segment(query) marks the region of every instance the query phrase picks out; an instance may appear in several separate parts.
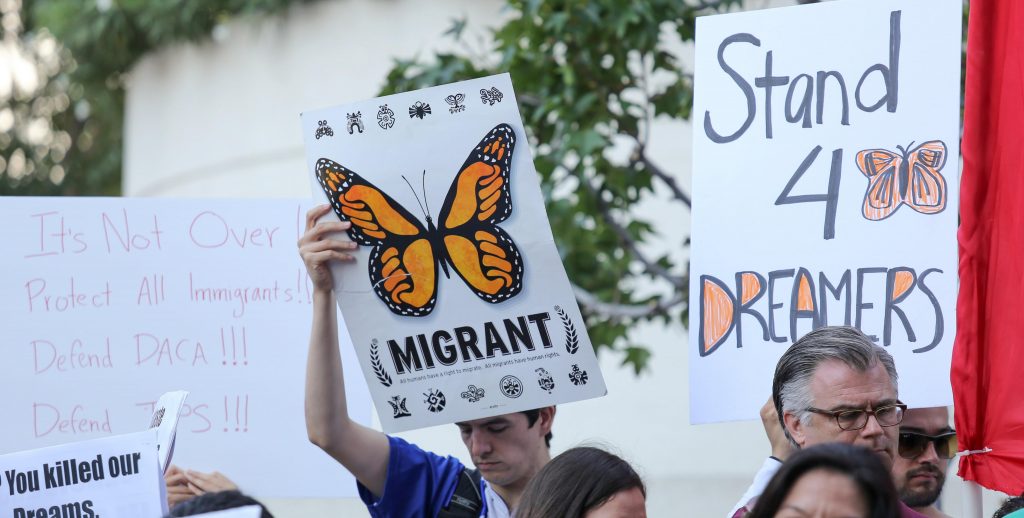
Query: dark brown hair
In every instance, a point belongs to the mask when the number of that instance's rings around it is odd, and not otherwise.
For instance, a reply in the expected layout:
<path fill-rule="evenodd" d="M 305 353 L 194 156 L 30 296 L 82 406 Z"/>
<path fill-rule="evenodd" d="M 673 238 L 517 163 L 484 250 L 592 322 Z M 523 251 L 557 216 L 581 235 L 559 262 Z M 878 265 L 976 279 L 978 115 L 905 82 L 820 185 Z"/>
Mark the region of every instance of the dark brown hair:
<path fill-rule="evenodd" d="M 773 518 L 778 511 L 786 497 L 801 477 L 814 470 L 824 470 L 845 475 L 857 486 L 864 500 L 868 518 L 900 518 L 899 502 L 895 486 L 890 472 L 883 464 L 876 453 L 861 447 L 843 443 L 826 443 L 802 449 L 792 455 L 775 475 L 755 504 L 754 508 L 747 518 Z"/>
<path fill-rule="evenodd" d="M 515 513 L 516 518 L 546 518 L 550 517 L 581 518 L 588 511 L 600 506 L 620 491 L 639 488 L 646 497 L 646 490 L 642 480 L 633 468 L 626 461 L 615 455 L 595 447 L 577 447 L 568 450 L 553 459 L 533 477 L 525 489 Z"/>

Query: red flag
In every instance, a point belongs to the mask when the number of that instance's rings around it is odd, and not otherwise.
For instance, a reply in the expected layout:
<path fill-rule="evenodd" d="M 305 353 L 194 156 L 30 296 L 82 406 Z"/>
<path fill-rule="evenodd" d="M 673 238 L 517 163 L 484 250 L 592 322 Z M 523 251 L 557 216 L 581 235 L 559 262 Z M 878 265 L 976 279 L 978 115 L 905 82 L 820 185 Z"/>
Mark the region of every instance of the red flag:
<path fill-rule="evenodd" d="M 1024 2 L 1016 0 L 973 0 L 970 4 L 967 55 L 966 88 L 962 150 L 964 162 L 961 189 L 961 223 L 958 236 L 960 287 L 957 308 L 957 332 L 954 346 L 951 378 L 954 394 L 956 426 L 962 451 L 990 448 L 991 452 L 967 455 L 961 460 L 958 475 L 981 485 L 1013 495 L 1024 493 Z"/>

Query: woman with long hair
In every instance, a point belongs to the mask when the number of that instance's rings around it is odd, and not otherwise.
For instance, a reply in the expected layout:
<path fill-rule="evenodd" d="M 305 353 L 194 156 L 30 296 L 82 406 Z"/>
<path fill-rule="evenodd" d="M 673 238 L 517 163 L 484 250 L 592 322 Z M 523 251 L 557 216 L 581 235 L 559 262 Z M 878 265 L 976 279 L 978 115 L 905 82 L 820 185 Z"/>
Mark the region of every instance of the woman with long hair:
<path fill-rule="evenodd" d="M 514 514 L 515 518 L 596 518 L 625 516 L 640 518 L 646 518 L 646 489 L 642 480 L 633 468 L 627 462 L 615 455 L 595 447 L 577 447 L 566 451 L 548 462 L 529 483 Z"/>

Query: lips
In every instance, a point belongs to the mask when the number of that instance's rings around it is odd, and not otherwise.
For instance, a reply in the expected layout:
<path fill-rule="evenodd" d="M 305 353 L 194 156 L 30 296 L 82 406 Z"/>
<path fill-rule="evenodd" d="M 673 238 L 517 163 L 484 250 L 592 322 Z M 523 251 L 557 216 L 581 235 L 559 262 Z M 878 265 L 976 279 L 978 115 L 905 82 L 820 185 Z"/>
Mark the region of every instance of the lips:
<path fill-rule="evenodd" d="M 912 470 L 907 473 L 907 478 L 911 480 L 915 479 L 938 480 L 942 475 L 940 471 L 933 466 L 927 465 L 913 470 Z"/>

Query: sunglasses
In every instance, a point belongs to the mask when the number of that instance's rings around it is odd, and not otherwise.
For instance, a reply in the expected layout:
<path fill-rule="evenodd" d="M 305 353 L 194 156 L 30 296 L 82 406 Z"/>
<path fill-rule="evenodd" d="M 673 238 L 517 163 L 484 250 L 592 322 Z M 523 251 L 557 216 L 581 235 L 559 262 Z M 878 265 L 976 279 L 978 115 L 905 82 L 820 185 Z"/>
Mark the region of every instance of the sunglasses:
<path fill-rule="evenodd" d="M 954 431 L 933 436 L 912 432 L 899 432 L 898 452 L 901 457 L 908 459 L 912 459 L 916 458 L 925 452 L 929 443 L 933 444 L 937 456 L 941 459 L 948 460 L 953 458 L 956 454 L 958 450 L 958 442 L 956 432 Z"/>

